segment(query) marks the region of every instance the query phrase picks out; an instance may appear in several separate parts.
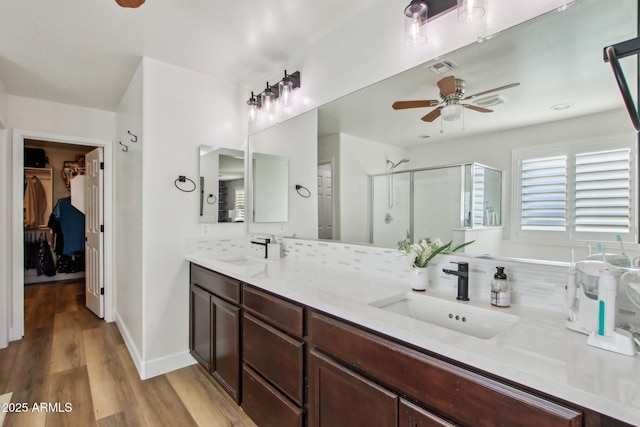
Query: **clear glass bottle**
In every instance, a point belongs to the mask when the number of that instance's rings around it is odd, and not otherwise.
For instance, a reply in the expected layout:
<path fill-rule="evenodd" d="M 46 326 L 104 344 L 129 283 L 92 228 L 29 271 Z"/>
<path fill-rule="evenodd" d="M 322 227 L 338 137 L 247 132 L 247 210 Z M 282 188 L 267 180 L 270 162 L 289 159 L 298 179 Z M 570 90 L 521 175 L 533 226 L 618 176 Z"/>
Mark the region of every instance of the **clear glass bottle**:
<path fill-rule="evenodd" d="M 491 305 L 498 307 L 510 307 L 510 286 L 506 275 L 504 272 L 504 267 L 496 267 L 496 272 L 493 279 L 491 287 Z"/>

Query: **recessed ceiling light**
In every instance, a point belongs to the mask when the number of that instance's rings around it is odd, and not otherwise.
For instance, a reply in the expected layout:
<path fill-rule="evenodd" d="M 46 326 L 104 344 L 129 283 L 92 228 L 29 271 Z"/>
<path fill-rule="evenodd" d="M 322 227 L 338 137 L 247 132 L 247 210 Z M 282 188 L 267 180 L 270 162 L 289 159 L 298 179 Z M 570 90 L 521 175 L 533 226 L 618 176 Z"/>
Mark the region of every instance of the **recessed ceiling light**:
<path fill-rule="evenodd" d="M 425 139 L 430 138 L 430 135 L 424 134 L 420 134 L 422 135 L 418 135 L 418 138 Z"/>
<path fill-rule="evenodd" d="M 563 103 L 561 104 L 557 104 L 550 107 L 550 109 L 554 110 L 555 111 L 560 111 L 568 109 L 572 107 L 572 104 L 570 103 Z"/>

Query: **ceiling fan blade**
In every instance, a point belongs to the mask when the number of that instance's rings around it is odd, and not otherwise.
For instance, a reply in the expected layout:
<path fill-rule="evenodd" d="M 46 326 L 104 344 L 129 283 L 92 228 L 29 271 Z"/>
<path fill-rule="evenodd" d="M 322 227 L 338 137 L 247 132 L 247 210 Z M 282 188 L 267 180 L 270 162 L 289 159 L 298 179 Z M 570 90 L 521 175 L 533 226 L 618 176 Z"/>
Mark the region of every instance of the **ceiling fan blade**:
<path fill-rule="evenodd" d="M 420 119 L 426 122 L 432 122 L 441 115 L 441 111 L 443 107 L 438 107 Z"/>
<path fill-rule="evenodd" d="M 466 100 L 474 98 L 493 92 L 518 86 L 521 84 L 519 83 L 513 83 L 511 84 L 495 88 L 478 93 L 472 95 L 466 96 L 468 97 L 463 98 L 463 100 Z"/>
<path fill-rule="evenodd" d="M 438 87 L 442 96 L 446 96 L 452 94 L 456 92 L 456 85 L 454 76 L 449 76 L 442 79 L 437 82 Z"/>
<path fill-rule="evenodd" d="M 130 8 L 137 8 L 146 2 L 144 1 L 146 0 L 115 0 L 117 4 L 121 6 L 121 7 Z"/>
<path fill-rule="evenodd" d="M 397 101 L 392 104 L 392 108 L 396 110 L 403 109 L 415 108 L 426 107 L 430 107 L 438 105 L 440 101 L 434 100 L 415 100 L 411 101 Z"/>
<path fill-rule="evenodd" d="M 493 112 L 493 110 L 487 109 L 485 108 L 472 105 L 466 105 L 465 103 L 464 107 L 469 109 L 483 113 L 488 113 Z"/>

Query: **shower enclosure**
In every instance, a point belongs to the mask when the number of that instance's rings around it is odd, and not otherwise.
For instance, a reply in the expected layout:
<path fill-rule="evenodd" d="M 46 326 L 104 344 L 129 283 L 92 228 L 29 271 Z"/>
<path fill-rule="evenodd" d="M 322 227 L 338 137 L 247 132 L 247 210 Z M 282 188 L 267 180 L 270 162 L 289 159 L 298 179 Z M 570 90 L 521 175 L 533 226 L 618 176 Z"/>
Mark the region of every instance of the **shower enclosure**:
<path fill-rule="evenodd" d="M 370 242 L 378 246 L 397 247 L 398 242 L 408 238 L 412 241 L 416 241 L 423 237 L 437 237 L 445 242 L 451 240 L 455 230 L 488 227 L 497 227 L 501 225 L 502 217 L 502 172 L 491 167 L 475 163 L 465 163 L 381 174 L 370 176 Z"/>

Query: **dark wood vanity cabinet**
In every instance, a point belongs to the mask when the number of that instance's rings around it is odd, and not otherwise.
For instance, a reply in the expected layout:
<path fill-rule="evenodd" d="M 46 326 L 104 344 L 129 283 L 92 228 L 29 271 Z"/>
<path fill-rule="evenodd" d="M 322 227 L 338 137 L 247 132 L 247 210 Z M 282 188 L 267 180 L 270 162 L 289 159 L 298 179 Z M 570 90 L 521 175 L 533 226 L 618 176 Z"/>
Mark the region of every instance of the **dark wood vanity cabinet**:
<path fill-rule="evenodd" d="M 243 317 L 243 397 L 242 406 L 246 413 L 261 427 L 301 427 L 304 422 L 304 352 L 305 348 L 303 340 L 303 307 L 246 285 L 243 286 L 243 306 L 245 311 Z"/>
<path fill-rule="evenodd" d="M 193 264 L 190 265 L 190 351 L 194 358 L 209 371 L 218 382 L 236 402 L 240 403 L 241 348 L 240 343 L 241 338 L 240 333 L 241 316 L 240 303 L 240 292 L 241 286 L 239 281 Z"/>
<path fill-rule="evenodd" d="M 346 391 L 351 389 L 347 398 L 341 392 L 341 399 L 349 399 L 349 409 L 366 418 L 375 410 L 378 423 L 369 425 L 386 426 L 411 426 L 430 425 L 495 426 L 582 426 L 583 418 L 582 413 L 448 363 L 316 312 L 310 312 L 308 324 L 309 343 L 312 348 L 309 363 L 309 425 L 315 427 L 335 425 L 368 425 L 357 420 L 351 420 L 352 424 L 331 424 L 338 421 L 345 408 L 343 401 L 333 396 L 335 389 Z M 393 422 L 393 413 L 400 414 Z"/>

